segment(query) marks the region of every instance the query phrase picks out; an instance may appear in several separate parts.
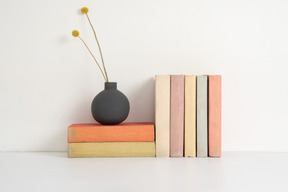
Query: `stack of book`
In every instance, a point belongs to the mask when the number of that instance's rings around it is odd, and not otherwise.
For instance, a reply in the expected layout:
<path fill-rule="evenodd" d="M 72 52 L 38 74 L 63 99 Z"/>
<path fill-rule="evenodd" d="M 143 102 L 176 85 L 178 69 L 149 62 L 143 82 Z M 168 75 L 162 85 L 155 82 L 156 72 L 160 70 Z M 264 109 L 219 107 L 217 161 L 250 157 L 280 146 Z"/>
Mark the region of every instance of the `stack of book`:
<path fill-rule="evenodd" d="M 221 75 L 215 75 L 200 76 L 190 75 L 156 75 L 155 80 L 155 117 L 156 139 L 156 157 L 163 157 L 220 157 L 221 155 Z"/>
<path fill-rule="evenodd" d="M 68 157 L 155 157 L 154 125 L 154 123 L 124 123 L 117 125 L 86 124 L 73 124 L 68 127 Z"/>

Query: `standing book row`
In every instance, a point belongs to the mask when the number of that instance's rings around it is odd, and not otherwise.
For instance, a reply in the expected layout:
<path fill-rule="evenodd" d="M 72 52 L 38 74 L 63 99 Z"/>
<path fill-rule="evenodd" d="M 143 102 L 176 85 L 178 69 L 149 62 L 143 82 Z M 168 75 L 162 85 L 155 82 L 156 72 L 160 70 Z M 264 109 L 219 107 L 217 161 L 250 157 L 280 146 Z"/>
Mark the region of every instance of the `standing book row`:
<path fill-rule="evenodd" d="M 156 75 L 155 80 L 155 118 L 156 140 L 156 157 L 208 157 L 221 157 L 221 76 L 217 75 L 200 76 L 190 75 Z"/>
<path fill-rule="evenodd" d="M 68 127 L 68 157 L 155 157 L 154 127 L 154 123 L 124 123 L 117 125 L 86 124 L 73 124 Z"/>

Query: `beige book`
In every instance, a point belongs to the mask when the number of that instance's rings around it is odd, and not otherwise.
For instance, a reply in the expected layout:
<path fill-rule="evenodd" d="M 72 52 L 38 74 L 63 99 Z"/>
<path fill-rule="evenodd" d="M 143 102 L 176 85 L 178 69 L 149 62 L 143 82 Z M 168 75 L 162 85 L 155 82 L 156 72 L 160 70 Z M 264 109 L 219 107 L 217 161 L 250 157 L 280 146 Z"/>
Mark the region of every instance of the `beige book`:
<path fill-rule="evenodd" d="M 156 141 L 156 157 L 169 157 L 170 151 L 170 75 L 156 75 L 155 78 L 155 119 Z"/>
<path fill-rule="evenodd" d="M 88 143 L 69 143 L 68 146 L 68 157 L 72 158 L 73 157 L 155 157 L 155 143 L 153 142 L 90 142 Z"/>
<path fill-rule="evenodd" d="M 185 157 L 196 157 L 196 76 L 192 75 L 186 75 L 185 78 L 185 134 L 184 153 Z"/>

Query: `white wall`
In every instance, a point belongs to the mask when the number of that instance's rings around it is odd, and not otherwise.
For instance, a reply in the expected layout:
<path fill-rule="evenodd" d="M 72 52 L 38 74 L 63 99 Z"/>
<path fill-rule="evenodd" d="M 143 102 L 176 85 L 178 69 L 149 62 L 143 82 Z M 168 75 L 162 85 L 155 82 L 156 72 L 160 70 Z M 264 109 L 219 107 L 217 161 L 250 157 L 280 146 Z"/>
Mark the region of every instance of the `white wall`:
<path fill-rule="evenodd" d="M 131 111 L 127 121 L 154 121 L 154 74 L 223 74 L 223 150 L 274 151 L 288 151 L 288 128 L 287 124 L 288 112 L 287 66 L 288 60 L 288 1 L 282 0 L 156 0 L 88 0 L 84 2 L 79 0 L 52 0 L 48 1 L 30 0 L 1 1 L 0 14 L 0 89 L 0 151 L 63 151 L 67 149 L 66 135 L 68 126 L 73 123 L 94 122 L 90 112 L 90 105 L 93 98 L 103 87 L 102 77 L 91 57 L 79 40 L 71 36 L 72 29 L 78 29 L 90 47 L 95 51 L 96 47 L 92 32 L 85 16 L 78 13 L 81 6 L 88 6 L 90 10 L 89 14 L 98 34 L 111 81 L 117 81 L 119 89 L 130 98 Z"/>

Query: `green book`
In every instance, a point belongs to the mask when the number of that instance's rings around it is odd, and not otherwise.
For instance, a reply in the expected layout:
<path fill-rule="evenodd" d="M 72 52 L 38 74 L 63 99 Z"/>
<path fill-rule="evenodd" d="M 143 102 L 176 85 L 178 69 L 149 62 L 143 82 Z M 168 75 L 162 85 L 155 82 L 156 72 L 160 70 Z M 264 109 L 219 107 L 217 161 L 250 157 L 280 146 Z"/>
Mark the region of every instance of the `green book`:
<path fill-rule="evenodd" d="M 208 119 L 207 115 L 208 115 L 207 97 L 208 93 L 207 88 L 208 90 L 207 83 L 207 76 L 197 76 L 197 113 L 197 121 L 196 127 L 197 131 L 197 157 L 207 157 L 208 155 L 208 125 L 207 123 Z"/>

